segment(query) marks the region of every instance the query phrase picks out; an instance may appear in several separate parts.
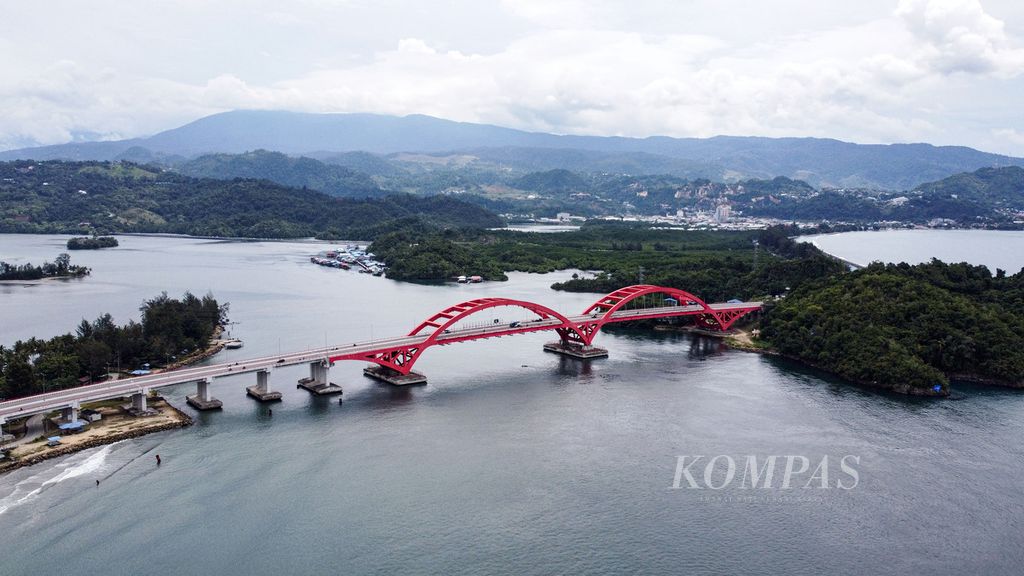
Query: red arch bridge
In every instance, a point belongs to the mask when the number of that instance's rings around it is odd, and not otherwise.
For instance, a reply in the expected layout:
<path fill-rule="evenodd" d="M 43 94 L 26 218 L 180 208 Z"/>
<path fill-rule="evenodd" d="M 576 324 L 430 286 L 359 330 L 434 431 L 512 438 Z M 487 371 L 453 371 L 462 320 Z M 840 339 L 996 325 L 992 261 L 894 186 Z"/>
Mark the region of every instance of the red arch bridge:
<path fill-rule="evenodd" d="M 697 326 L 709 331 L 726 331 L 742 316 L 761 308 L 761 302 L 737 302 L 707 304 L 693 294 L 679 289 L 649 285 L 635 285 L 618 290 L 600 298 L 578 315 L 566 316 L 542 304 L 505 298 L 480 298 L 456 304 L 429 317 L 404 336 L 331 346 L 234 362 L 195 367 L 95 384 L 0 402 L 0 423 L 21 416 L 61 409 L 67 419 L 76 420 L 79 406 L 87 402 L 130 396 L 133 410 L 146 412 L 146 397 L 150 390 L 179 384 L 197 383 L 197 394 L 187 397 L 189 404 L 199 409 L 220 408 L 221 402 L 209 395 L 209 383 L 214 378 L 256 373 L 256 384 L 247 388 L 247 393 L 260 400 L 280 400 L 281 392 L 271 389 L 269 375 L 271 369 L 303 364 L 310 365 L 310 375 L 299 381 L 299 386 L 317 394 L 339 393 L 342 389 L 329 382 L 328 370 L 335 362 L 345 360 L 365 361 L 371 364 L 363 373 L 380 380 L 399 385 L 423 383 L 427 378 L 411 370 L 419 357 L 432 346 L 542 331 L 555 331 L 560 338 L 544 346 L 546 350 L 580 358 L 606 357 L 608 351 L 593 346 L 593 340 L 606 324 L 640 320 L 693 316 Z M 519 308 L 528 318 L 503 322 L 489 318 L 498 307 Z M 474 323 L 464 322 L 475 315 L 487 321 Z"/>

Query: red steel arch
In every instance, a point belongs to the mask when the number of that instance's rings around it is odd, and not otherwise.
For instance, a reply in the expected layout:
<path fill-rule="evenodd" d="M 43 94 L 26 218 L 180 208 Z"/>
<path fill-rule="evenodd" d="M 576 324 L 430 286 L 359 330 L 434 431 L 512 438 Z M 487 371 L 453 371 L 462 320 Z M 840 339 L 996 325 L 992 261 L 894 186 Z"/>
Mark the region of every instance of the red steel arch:
<path fill-rule="evenodd" d="M 563 340 L 576 341 L 585 345 L 590 345 L 600 328 L 611 321 L 612 315 L 629 303 L 644 296 L 652 294 L 663 294 L 677 300 L 680 306 L 698 306 L 693 314 L 697 316 L 697 322 L 706 329 L 726 330 L 737 320 L 748 312 L 748 310 L 714 310 L 700 298 L 689 292 L 675 288 L 650 285 L 634 285 L 619 289 L 602 297 L 584 311 L 584 315 L 589 315 L 593 319 L 580 324 L 576 333 L 583 338 L 577 339 L 571 332 L 562 334 Z"/>
<path fill-rule="evenodd" d="M 406 336 L 378 342 L 381 346 L 369 351 L 336 354 L 329 357 L 330 363 L 339 360 L 359 360 L 371 362 L 407 375 L 423 351 L 431 346 L 545 330 L 556 330 L 564 343 L 589 346 L 602 326 L 608 323 L 643 319 L 693 315 L 702 327 L 713 330 L 726 330 L 738 319 L 760 306 L 744 305 L 709 305 L 693 294 L 679 289 L 650 285 L 634 285 L 617 290 L 603 297 L 586 309 L 584 315 L 571 319 L 552 309 L 532 302 L 503 298 L 482 298 L 471 300 L 446 308 L 423 321 Z M 465 317 L 499 306 L 519 307 L 537 315 L 537 320 L 506 325 L 487 330 L 458 330 L 446 335 L 447 330 Z M 679 306 L 659 306 L 646 313 L 628 314 L 612 317 L 631 302 L 650 294 L 662 294 L 676 300 Z"/>
<path fill-rule="evenodd" d="M 427 338 L 413 345 L 399 346 L 390 349 L 378 351 L 360 358 L 394 370 L 402 374 L 408 374 L 416 360 L 426 348 L 435 345 L 535 331 L 556 329 L 560 333 L 573 334 L 579 338 L 583 337 L 576 325 L 561 313 L 542 305 L 531 302 L 504 298 L 481 298 L 460 303 L 442 310 L 422 322 L 407 335 L 407 337 L 421 336 L 428 333 Z M 539 326 L 532 326 L 529 322 L 503 332 L 476 336 L 472 335 L 439 340 L 450 327 L 469 316 L 491 308 L 506 306 L 522 308 L 534 313 L 540 320 L 557 319 L 557 324 L 546 323 Z M 348 359 L 347 355 L 331 359 Z"/>

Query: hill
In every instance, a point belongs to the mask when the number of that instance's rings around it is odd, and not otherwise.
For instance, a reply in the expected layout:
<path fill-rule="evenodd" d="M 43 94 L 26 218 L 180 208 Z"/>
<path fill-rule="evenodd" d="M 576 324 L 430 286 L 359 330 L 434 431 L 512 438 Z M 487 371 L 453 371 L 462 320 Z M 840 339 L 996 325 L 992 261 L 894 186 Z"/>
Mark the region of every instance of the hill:
<path fill-rule="evenodd" d="M 933 262 L 916 266 L 873 264 L 863 270 L 806 283 L 766 310 L 761 335 L 780 352 L 828 370 L 850 380 L 912 394 L 947 394 L 950 377 L 1018 387 L 1024 386 L 1024 319 L 1020 308 L 1024 285 L 1024 271 L 1012 277 L 999 270 L 994 276 L 986 267 Z"/>
<path fill-rule="evenodd" d="M 933 199 L 948 198 L 968 202 L 973 202 L 987 206 L 994 210 L 1007 209 L 1024 212 L 1024 168 L 1012 166 L 1000 168 L 983 168 L 971 173 L 958 174 L 941 180 L 920 185 L 914 190 L 922 196 Z"/>
<path fill-rule="evenodd" d="M 587 181 L 579 175 L 564 169 L 556 169 L 543 172 L 535 172 L 527 174 L 512 183 L 518 189 L 552 193 L 564 193 L 578 191 L 585 191 L 588 187 Z"/>
<path fill-rule="evenodd" d="M 382 154 L 401 152 L 429 153 L 456 152 L 473 156 L 474 149 L 490 162 L 518 162 L 527 172 L 558 168 L 587 172 L 602 164 L 612 171 L 633 166 L 646 173 L 672 173 L 690 177 L 704 175 L 729 179 L 787 177 L 802 179 L 816 186 L 857 187 L 902 190 L 961 172 L 987 167 L 1024 166 L 1024 159 L 986 153 L 968 148 L 922 144 L 864 145 L 819 138 L 773 138 L 720 136 L 706 139 L 662 137 L 635 138 L 561 135 L 529 132 L 489 125 L 458 122 L 418 115 L 399 117 L 368 114 L 317 114 L 271 111 L 236 111 L 213 115 L 150 137 L 114 142 L 78 143 L 0 152 L 0 160 L 39 159 L 110 160 L 139 147 L 155 155 L 192 157 L 212 153 L 238 153 L 261 149 L 297 154 L 361 151 Z M 548 155 L 558 158 L 559 166 L 543 158 Z"/>
<path fill-rule="evenodd" d="M 422 229 L 501 226 L 501 218 L 482 208 L 447 196 L 421 197 L 402 195 L 360 200 L 334 197 L 315 191 L 291 188 L 263 180 L 235 179 L 230 181 L 193 178 L 149 166 L 109 162 L 20 161 L 0 164 L 0 232 L 68 233 L 95 232 L 135 232 L 176 233 L 203 236 L 282 238 L 311 237 L 371 239 L 396 227 Z"/>
<path fill-rule="evenodd" d="M 257 150 L 241 154 L 219 154 L 207 155 L 176 165 L 175 169 L 182 174 L 199 178 L 231 179 L 236 178 L 264 179 L 287 186 L 316 190 L 333 196 L 359 198 L 366 197 L 378 197 L 386 194 L 366 174 L 341 166 L 327 164 L 311 158 L 287 156 L 281 153 Z"/>

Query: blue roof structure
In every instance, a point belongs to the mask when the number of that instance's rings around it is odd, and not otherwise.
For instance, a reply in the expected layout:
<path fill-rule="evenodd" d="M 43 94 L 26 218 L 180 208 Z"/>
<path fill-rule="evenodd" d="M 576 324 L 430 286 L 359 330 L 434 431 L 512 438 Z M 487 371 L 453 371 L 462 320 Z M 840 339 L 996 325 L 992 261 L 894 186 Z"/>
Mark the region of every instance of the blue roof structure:
<path fill-rule="evenodd" d="M 76 420 L 74 421 L 58 425 L 60 430 L 82 430 L 85 426 L 85 422 L 80 420 Z"/>

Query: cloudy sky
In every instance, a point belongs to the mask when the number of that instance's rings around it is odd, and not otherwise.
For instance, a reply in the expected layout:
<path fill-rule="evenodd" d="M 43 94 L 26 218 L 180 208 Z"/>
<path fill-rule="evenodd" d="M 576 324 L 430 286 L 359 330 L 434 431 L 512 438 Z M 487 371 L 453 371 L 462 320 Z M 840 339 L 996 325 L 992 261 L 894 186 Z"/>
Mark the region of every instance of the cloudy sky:
<path fill-rule="evenodd" d="M 453 119 L 560 133 L 642 136 L 656 134 L 705 137 L 719 134 L 830 137 L 859 142 L 924 142 L 965 145 L 1024 157 L 1024 3 L 1019 0 L 624 0 L 453 0 L 438 2 L 403 0 L 4 0 L 0 29 L 0 149 L 90 139 L 108 139 L 146 135 L 229 109 L 280 109 L 322 112 L 420 113 Z"/>

